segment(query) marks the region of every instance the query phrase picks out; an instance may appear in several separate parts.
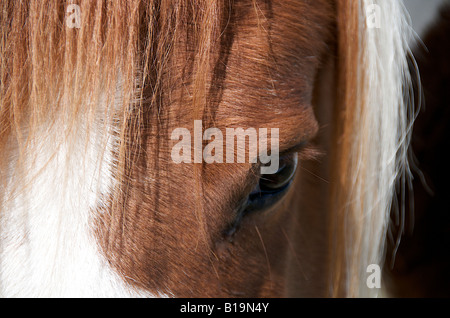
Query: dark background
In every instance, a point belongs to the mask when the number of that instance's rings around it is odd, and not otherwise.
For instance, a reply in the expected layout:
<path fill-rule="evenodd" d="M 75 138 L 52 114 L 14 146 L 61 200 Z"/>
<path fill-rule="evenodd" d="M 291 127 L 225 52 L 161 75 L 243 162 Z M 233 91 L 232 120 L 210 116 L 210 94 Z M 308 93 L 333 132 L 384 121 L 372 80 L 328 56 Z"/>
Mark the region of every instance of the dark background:
<path fill-rule="evenodd" d="M 418 66 L 422 82 L 423 102 L 413 130 L 411 163 L 413 164 L 413 174 L 412 191 L 406 196 L 407 208 L 405 212 L 405 221 L 403 231 L 395 215 L 391 215 L 392 223 L 385 271 L 388 283 L 392 285 L 392 297 L 450 297 L 450 143 L 450 1 L 440 0 L 404 0 L 405 4 L 410 11 L 413 25 L 424 43 L 414 47 L 414 53 Z M 398 251 L 395 250 L 395 240 L 400 233 L 402 237 Z"/>

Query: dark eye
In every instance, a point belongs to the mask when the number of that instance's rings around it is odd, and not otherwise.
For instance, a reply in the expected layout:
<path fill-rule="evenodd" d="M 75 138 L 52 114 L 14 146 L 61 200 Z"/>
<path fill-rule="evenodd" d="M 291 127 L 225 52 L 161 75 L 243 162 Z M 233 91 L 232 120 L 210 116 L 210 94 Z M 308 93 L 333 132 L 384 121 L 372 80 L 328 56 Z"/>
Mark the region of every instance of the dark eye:
<path fill-rule="evenodd" d="M 257 210 L 263 210 L 268 209 L 274 205 L 283 198 L 292 183 L 297 169 L 298 159 L 298 153 L 292 153 L 294 154 L 287 155 L 280 158 L 278 171 L 273 174 L 261 175 L 259 182 L 255 189 L 250 193 L 245 211 L 245 215 Z"/>
<path fill-rule="evenodd" d="M 234 222 L 224 233 L 227 238 L 230 240 L 239 227 L 242 220 L 246 215 L 259 211 L 265 211 L 272 207 L 284 197 L 293 181 L 297 168 L 298 156 L 297 152 L 280 158 L 278 171 L 274 174 L 261 175 L 259 182 L 253 191 L 249 195 L 246 201 L 240 208 Z"/>

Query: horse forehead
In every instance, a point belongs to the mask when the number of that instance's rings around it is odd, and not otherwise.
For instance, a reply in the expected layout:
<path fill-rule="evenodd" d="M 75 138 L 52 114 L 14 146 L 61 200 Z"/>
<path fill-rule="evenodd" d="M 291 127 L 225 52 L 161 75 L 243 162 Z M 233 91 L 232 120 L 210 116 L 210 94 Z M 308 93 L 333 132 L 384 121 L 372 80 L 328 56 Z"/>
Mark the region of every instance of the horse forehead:
<path fill-rule="evenodd" d="M 300 128 L 311 134 L 317 128 L 311 106 L 314 86 L 318 70 L 329 49 L 333 25 L 333 8 L 330 1 L 270 1 L 271 5 L 259 3 L 258 8 L 244 9 L 251 1 L 235 4 L 237 11 L 247 12 L 241 17 L 237 14 L 230 16 L 219 37 L 227 39 L 216 42 L 211 48 L 211 72 L 206 79 L 207 95 L 200 98 L 205 98 L 205 114 L 213 123 L 211 127 L 223 128 L 231 125 L 244 127 L 265 128 L 275 127 L 286 130 L 281 135 L 301 134 Z M 174 55 L 173 59 L 166 66 L 171 77 L 165 79 L 162 110 L 153 116 L 154 121 L 166 118 L 171 129 L 192 125 L 196 107 L 193 101 L 196 86 L 189 68 L 195 69 L 195 65 L 187 66 L 195 60 L 195 54 L 189 55 L 189 62 L 184 53 Z M 188 43 L 174 44 L 173 50 L 184 52 Z M 152 135 L 165 132 L 160 130 Z M 226 33 L 231 32 L 232 36 Z"/>

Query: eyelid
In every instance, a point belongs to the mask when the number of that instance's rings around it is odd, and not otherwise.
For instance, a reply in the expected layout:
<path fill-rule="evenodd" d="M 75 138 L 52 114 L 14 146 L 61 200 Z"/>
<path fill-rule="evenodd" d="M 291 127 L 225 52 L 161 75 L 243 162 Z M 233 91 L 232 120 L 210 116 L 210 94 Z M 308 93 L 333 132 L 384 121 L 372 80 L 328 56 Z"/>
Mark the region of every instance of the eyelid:
<path fill-rule="evenodd" d="M 287 149 L 280 152 L 280 156 L 288 155 L 294 153 L 300 153 L 305 150 L 308 146 L 309 145 L 309 141 L 303 141 Z"/>
<path fill-rule="evenodd" d="M 315 160 L 319 158 L 324 155 L 324 151 L 323 151 L 317 146 L 313 144 L 308 140 L 303 140 L 305 141 L 300 142 L 293 146 L 285 150 L 283 150 L 279 153 L 279 157 L 287 156 L 294 153 L 298 153 L 298 160 Z M 247 175 L 246 180 L 256 180 L 261 177 L 260 172 L 260 167 L 261 163 L 257 162 L 259 163 L 252 164 L 252 165 Z"/>
<path fill-rule="evenodd" d="M 299 157 L 298 159 L 301 160 L 316 160 L 324 155 L 325 153 L 320 147 L 314 144 L 309 141 L 302 141 L 294 146 L 280 153 L 280 156 L 284 156 L 293 153 L 297 152 Z"/>

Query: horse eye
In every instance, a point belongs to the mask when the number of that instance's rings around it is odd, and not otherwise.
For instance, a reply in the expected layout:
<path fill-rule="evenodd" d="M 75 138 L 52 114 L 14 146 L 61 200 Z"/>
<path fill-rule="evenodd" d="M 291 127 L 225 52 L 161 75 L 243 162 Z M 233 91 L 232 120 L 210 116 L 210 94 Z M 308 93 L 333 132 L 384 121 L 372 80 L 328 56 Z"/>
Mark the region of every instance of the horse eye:
<path fill-rule="evenodd" d="M 297 152 L 280 158 L 279 167 L 278 171 L 274 174 L 266 175 L 261 175 L 259 182 L 255 189 L 250 193 L 246 209 L 246 213 L 258 210 L 268 209 L 280 200 L 287 192 L 294 178 L 297 169 L 298 159 Z"/>
<path fill-rule="evenodd" d="M 245 203 L 240 207 L 235 220 L 231 225 L 224 233 L 224 236 L 231 239 L 238 229 L 243 218 L 248 214 L 269 209 L 282 199 L 291 185 L 297 169 L 298 156 L 297 152 L 292 154 L 284 156 L 280 158 L 278 171 L 274 174 L 268 175 L 261 175 L 260 179 L 258 184 L 248 197 Z"/>
<path fill-rule="evenodd" d="M 262 191 L 279 191 L 290 184 L 295 174 L 297 166 L 298 156 L 296 152 L 295 154 L 288 156 L 282 157 L 280 161 L 280 166 L 278 170 L 275 174 L 265 175 L 261 176 L 259 186 Z"/>

